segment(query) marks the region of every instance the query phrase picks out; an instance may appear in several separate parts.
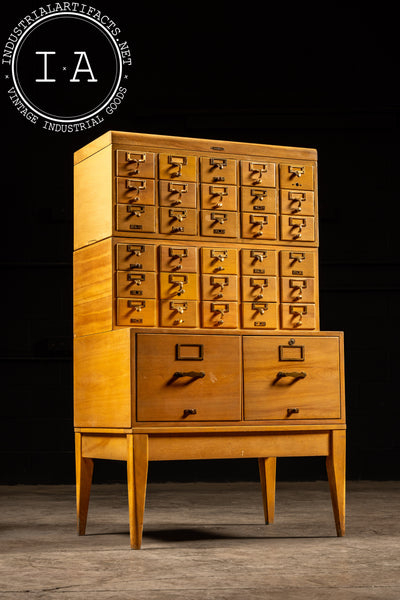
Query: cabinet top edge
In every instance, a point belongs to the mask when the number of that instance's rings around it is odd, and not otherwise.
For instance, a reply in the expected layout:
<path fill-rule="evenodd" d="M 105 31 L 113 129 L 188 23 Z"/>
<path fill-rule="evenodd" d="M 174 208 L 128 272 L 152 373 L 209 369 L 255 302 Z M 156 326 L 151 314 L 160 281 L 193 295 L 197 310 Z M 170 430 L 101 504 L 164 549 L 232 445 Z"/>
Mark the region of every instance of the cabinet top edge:
<path fill-rule="evenodd" d="M 279 158 L 292 158 L 308 160 L 317 160 L 317 150 L 313 148 L 308 148 L 262 144 L 250 142 L 243 142 L 224 140 L 218 140 L 188 137 L 116 131 L 110 130 L 79 149 L 74 154 L 74 165 L 79 163 L 95 153 L 112 144 L 126 144 L 132 146 L 153 146 L 160 148 L 186 149 L 196 151 L 236 154 L 250 154 L 269 155 Z"/>

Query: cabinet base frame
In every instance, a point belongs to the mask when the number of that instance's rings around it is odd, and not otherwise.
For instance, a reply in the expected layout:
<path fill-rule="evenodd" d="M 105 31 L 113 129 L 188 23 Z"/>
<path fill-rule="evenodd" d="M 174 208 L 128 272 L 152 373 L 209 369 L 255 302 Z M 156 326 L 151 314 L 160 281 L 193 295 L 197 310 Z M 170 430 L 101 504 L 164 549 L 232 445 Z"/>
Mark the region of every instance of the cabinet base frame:
<path fill-rule="evenodd" d="M 345 532 L 345 468 L 346 436 L 345 425 L 328 428 L 301 427 L 295 431 L 281 427 L 255 432 L 226 432 L 214 430 L 201 432 L 173 431 L 162 433 L 135 432 L 135 430 L 110 432 L 76 430 L 75 436 L 76 448 L 76 486 L 78 535 L 85 535 L 93 470 L 93 459 L 123 460 L 127 462 L 127 473 L 130 539 L 131 549 L 141 549 L 148 468 L 148 462 L 152 460 L 181 460 L 239 458 L 258 458 L 265 519 L 266 524 L 272 523 L 274 518 L 276 470 L 276 457 L 326 456 L 326 465 L 337 535 L 342 537 Z"/>

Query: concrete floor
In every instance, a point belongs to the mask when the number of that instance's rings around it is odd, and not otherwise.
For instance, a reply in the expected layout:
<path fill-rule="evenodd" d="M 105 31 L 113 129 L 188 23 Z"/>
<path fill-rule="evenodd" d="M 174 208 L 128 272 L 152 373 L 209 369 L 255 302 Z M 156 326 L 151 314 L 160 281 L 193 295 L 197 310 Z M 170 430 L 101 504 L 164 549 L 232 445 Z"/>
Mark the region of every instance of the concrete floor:
<path fill-rule="evenodd" d="M 347 499 L 347 533 L 343 539 L 336 536 L 327 483 L 278 483 L 275 523 L 265 527 L 259 486 L 254 483 L 193 483 L 149 484 L 147 496 L 142 550 L 134 551 L 129 548 L 127 499 L 125 485 L 97 485 L 93 486 L 86 537 L 76 536 L 74 487 L 70 486 L 0 486 L 0 599 L 30 598 L 102 600 L 106 599 L 131 600 L 240 600 L 348 600 L 400 600 L 400 482 L 349 482 Z"/>

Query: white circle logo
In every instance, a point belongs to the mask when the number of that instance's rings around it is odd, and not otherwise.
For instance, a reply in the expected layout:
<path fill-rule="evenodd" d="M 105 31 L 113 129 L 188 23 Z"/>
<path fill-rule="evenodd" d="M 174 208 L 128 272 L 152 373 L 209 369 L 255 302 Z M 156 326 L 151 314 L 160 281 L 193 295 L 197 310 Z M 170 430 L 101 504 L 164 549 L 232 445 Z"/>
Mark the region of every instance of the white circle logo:
<path fill-rule="evenodd" d="M 121 31 L 112 18 L 91 6 L 77 3 L 63 3 L 70 8 L 64 11 L 61 4 L 57 3 L 33 11 L 17 24 L 9 36 L 3 51 L 2 63 L 6 70 L 5 78 L 13 81 L 7 92 L 16 109 L 27 119 L 35 124 L 39 123 L 47 130 L 58 132 L 74 132 L 84 130 L 103 122 L 105 117 L 113 114 L 125 97 L 128 77 L 127 68 L 132 65 L 131 52 L 127 42 L 121 39 Z"/>

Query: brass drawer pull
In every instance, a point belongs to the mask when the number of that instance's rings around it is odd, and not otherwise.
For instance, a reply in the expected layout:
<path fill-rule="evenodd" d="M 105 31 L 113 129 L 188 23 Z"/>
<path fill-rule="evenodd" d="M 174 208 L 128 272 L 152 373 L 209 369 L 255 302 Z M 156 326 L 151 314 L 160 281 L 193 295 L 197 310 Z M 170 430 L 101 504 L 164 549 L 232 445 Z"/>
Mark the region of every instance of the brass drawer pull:
<path fill-rule="evenodd" d="M 255 197 L 254 198 L 253 201 L 262 201 L 267 195 L 267 189 L 263 189 L 257 188 L 259 189 L 251 189 L 250 195 Z"/>
<path fill-rule="evenodd" d="M 202 372 L 198 372 L 194 371 L 182 372 L 178 371 L 174 373 L 174 378 L 176 379 L 185 377 L 189 377 L 193 379 L 204 378 L 206 373 Z"/>
<path fill-rule="evenodd" d="M 228 251 L 226 250 L 211 250 L 211 251 L 210 255 L 213 260 L 213 262 L 218 261 L 223 262 L 227 257 L 228 259 Z"/>
<path fill-rule="evenodd" d="M 180 222 L 182 222 L 187 216 L 187 210 L 170 209 L 169 212 L 169 217 L 170 217 L 179 221 Z"/>
<path fill-rule="evenodd" d="M 298 228 L 298 232 L 292 236 L 296 239 L 300 239 L 302 236 L 302 231 L 303 227 L 306 227 L 307 223 L 306 219 L 304 218 L 289 217 L 289 225 L 292 229 L 294 228 Z"/>
<path fill-rule="evenodd" d="M 210 166 L 214 168 L 216 167 L 220 169 L 222 169 L 227 166 L 227 159 L 223 158 L 210 158 Z"/>
<path fill-rule="evenodd" d="M 137 256 L 139 256 L 143 253 L 145 252 L 145 248 L 142 244 L 141 246 L 128 245 L 127 248 L 127 252 L 128 252 Z"/>
<path fill-rule="evenodd" d="M 290 260 L 291 260 L 294 262 L 298 261 L 299 262 L 300 262 L 304 261 L 306 257 L 304 252 L 290 252 L 289 255 Z"/>
<path fill-rule="evenodd" d="M 175 156 L 168 156 L 168 163 L 172 165 L 173 167 L 177 167 L 177 171 L 172 173 L 171 176 L 174 177 L 181 177 L 182 175 L 182 166 L 187 165 L 187 157 Z"/>
<path fill-rule="evenodd" d="M 305 174 L 305 169 L 303 165 L 302 167 L 296 166 L 289 166 L 289 173 L 295 176 L 300 177 Z"/>
<path fill-rule="evenodd" d="M 287 416 L 289 416 L 293 414 L 298 414 L 300 412 L 298 408 L 288 408 L 287 411 Z"/>
<path fill-rule="evenodd" d="M 186 417 L 190 415 L 194 415 L 197 414 L 197 410 L 195 409 L 184 409 L 183 413 L 183 417 Z"/>
<path fill-rule="evenodd" d="M 211 212 L 211 220 L 220 223 L 218 224 L 222 224 L 226 222 L 228 217 L 229 216 L 225 213 L 221 213 Z"/>
<path fill-rule="evenodd" d="M 255 182 L 256 184 L 261 183 L 262 179 L 262 174 L 267 172 L 268 169 L 267 164 L 262 163 L 250 162 L 249 166 L 249 170 L 254 173 L 258 174 L 258 178 Z"/>
<path fill-rule="evenodd" d="M 259 261 L 261 262 L 265 259 L 263 258 L 267 258 L 267 251 L 265 250 L 251 250 L 250 252 L 250 256 L 256 260 L 254 261 Z"/>
<path fill-rule="evenodd" d="M 303 371 L 299 372 L 283 372 L 281 371 L 277 373 L 277 378 L 279 379 L 285 377 L 291 377 L 295 379 L 301 379 L 305 378 L 307 374 L 304 372 Z"/>
<path fill-rule="evenodd" d="M 289 201 L 292 205 L 295 201 L 299 204 L 295 207 L 291 208 L 292 212 L 297 212 L 295 213 L 301 212 L 302 208 L 302 207 L 301 203 L 306 200 L 306 196 L 305 193 L 303 193 L 289 192 Z"/>
<path fill-rule="evenodd" d="M 129 163 L 133 163 L 137 167 L 133 170 L 129 172 L 136 175 L 139 171 L 140 163 L 144 163 L 146 160 L 146 154 L 133 154 L 127 151 L 126 156 L 126 161 Z"/>
<path fill-rule="evenodd" d="M 268 303 L 262 302 L 253 302 L 252 305 L 252 309 L 256 311 L 260 314 L 263 315 L 268 308 Z"/>

